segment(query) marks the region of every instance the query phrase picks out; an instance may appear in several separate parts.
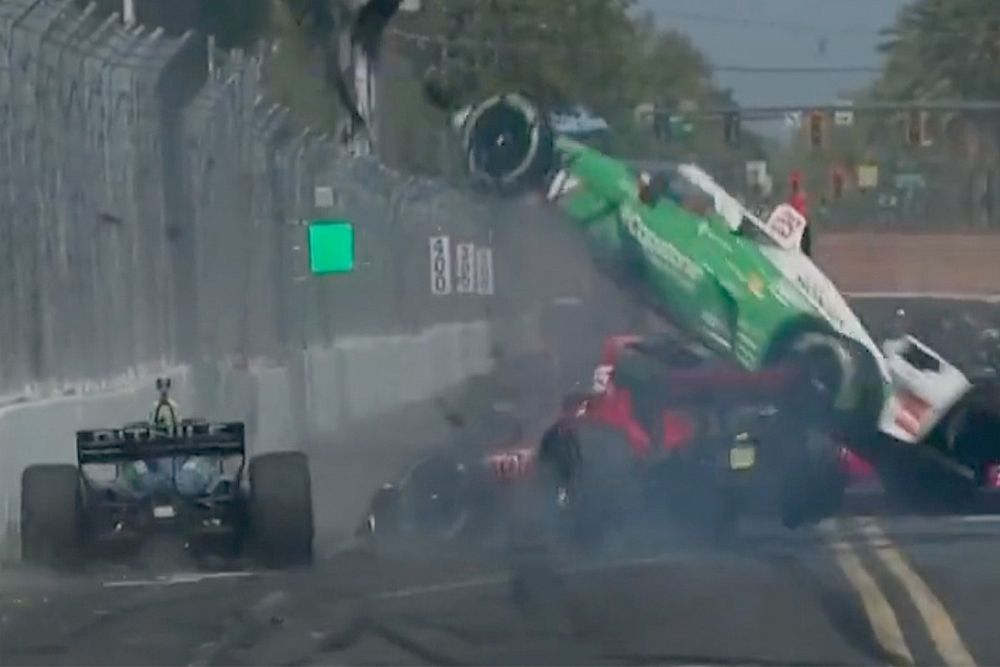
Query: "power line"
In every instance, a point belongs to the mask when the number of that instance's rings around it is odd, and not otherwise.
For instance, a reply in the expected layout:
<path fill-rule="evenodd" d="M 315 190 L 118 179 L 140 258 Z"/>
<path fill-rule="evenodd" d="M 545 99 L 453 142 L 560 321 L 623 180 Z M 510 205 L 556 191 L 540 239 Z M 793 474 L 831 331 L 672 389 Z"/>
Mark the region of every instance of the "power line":
<path fill-rule="evenodd" d="M 653 13 L 657 19 L 672 19 L 713 24 L 713 25 L 775 29 L 785 31 L 809 31 L 827 35 L 868 33 L 873 34 L 879 34 L 880 30 L 867 26 L 825 26 L 820 24 L 788 21 L 737 17 L 689 12 L 672 12 L 666 13 Z"/>
<path fill-rule="evenodd" d="M 761 74 L 815 74 L 838 73 L 879 73 L 883 71 L 881 68 L 868 66 L 828 66 L 806 67 L 776 66 L 753 66 L 731 65 L 712 65 L 712 69 L 721 72 Z"/>
<path fill-rule="evenodd" d="M 880 73 L 882 68 L 867 66 L 828 66 L 806 67 L 782 66 L 751 66 L 743 65 L 711 64 L 712 69 L 718 72 L 753 74 L 818 74 L 841 73 Z M 478 39 L 421 34 L 409 32 L 398 29 L 390 29 L 388 33 L 410 42 L 422 45 L 432 44 L 438 46 L 462 46 L 474 48 L 497 48 L 497 42 Z M 602 50 L 596 49 L 580 48 L 575 51 L 597 55 L 605 55 Z M 535 46 L 541 45 L 540 40 Z"/>

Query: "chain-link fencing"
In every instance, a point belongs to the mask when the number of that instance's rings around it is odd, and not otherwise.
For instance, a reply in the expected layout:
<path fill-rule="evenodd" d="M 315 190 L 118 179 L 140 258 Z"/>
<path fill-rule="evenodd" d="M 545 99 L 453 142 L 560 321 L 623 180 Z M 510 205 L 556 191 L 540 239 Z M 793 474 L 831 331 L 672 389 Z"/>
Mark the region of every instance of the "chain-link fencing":
<path fill-rule="evenodd" d="M 525 215 L 513 203 L 499 203 L 388 171 L 375 161 L 344 158 L 332 138 L 296 124 L 288 111 L 267 102 L 261 58 L 252 54 L 215 52 L 200 36 L 173 38 L 80 9 L 73 0 L 0 0 L 0 387 L 7 392 L 40 381 L 103 377 L 144 364 L 227 357 L 280 356 L 289 350 L 347 335 L 411 333 L 438 322 L 498 319 L 544 301 L 562 287 L 546 277 L 547 290 L 520 265 L 524 253 L 539 253 L 542 232 L 511 233 Z M 343 217 L 354 224 L 357 262 L 354 272 L 322 277 L 309 274 L 305 220 Z"/>

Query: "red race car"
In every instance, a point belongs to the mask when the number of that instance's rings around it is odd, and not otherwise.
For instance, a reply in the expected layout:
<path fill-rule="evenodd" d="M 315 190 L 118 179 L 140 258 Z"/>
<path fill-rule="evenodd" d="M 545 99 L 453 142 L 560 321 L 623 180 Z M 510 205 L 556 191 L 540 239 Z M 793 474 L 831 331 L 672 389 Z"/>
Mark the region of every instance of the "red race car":
<path fill-rule="evenodd" d="M 419 463 L 398 484 L 386 485 L 377 495 L 359 532 L 370 535 L 387 532 L 447 536 L 495 524 L 509 516 L 514 502 L 542 513 L 553 507 L 581 537 L 602 537 L 610 528 L 655 515 L 676 513 L 711 529 L 729 531 L 740 514 L 758 508 L 780 507 L 785 524 L 794 525 L 820 518 L 837 508 L 847 477 L 840 450 L 794 416 L 777 410 L 776 405 L 796 405 L 787 395 L 796 378 L 793 372 L 783 369 L 751 374 L 673 336 L 643 337 L 628 335 L 607 338 L 588 393 L 566 397 L 561 413 L 536 447 L 519 443 L 467 460 L 446 451 Z"/>
<path fill-rule="evenodd" d="M 540 468 L 547 469 L 570 504 L 575 501 L 583 515 L 581 524 L 599 532 L 622 521 L 622 515 L 675 510 L 711 520 L 709 524 L 728 528 L 745 511 L 777 509 L 785 525 L 794 526 L 821 518 L 838 509 L 853 461 L 827 435 L 812 428 L 810 415 L 797 413 L 794 393 L 798 379 L 793 369 L 777 368 L 763 372 L 749 372 L 669 333 L 651 337 L 630 335 L 612 336 L 605 341 L 589 394 L 580 401 L 569 400 L 566 412 L 544 436 L 538 454 Z"/>
<path fill-rule="evenodd" d="M 822 423 L 797 398 L 802 382 L 793 369 L 783 367 L 752 374 L 670 334 L 653 336 L 619 335 L 606 338 L 588 393 L 566 397 L 561 413 L 536 446 L 518 440 L 471 458 L 447 450 L 418 463 L 399 483 L 387 485 L 377 493 L 359 533 L 367 535 L 390 532 L 414 536 L 448 537 L 496 526 L 510 517 L 513 505 L 542 513 L 554 507 L 581 536 L 596 537 L 637 517 L 670 513 L 728 533 L 740 515 L 749 512 L 777 513 L 787 527 L 816 521 L 841 509 L 845 498 L 882 508 L 887 495 L 907 512 L 918 507 L 922 489 L 947 512 L 966 506 L 968 485 L 956 485 L 956 494 L 940 493 L 940 465 L 924 465 L 904 452 L 899 461 L 880 461 L 879 472 L 890 471 L 884 483 L 871 462 L 822 429 Z M 980 492 L 1000 490 L 1000 465 L 986 463 L 974 488 Z M 978 494 L 1000 499 L 1000 493 Z"/>

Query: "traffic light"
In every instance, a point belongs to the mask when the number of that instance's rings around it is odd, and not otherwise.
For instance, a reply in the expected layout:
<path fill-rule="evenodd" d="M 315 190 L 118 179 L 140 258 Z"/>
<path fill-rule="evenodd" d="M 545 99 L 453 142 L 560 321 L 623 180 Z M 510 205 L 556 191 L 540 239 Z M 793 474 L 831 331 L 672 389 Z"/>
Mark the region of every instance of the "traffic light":
<path fill-rule="evenodd" d="M 730 112 L 725 115 L 724 121 L 725 133 L 725 143 L 732 147 L 739 147 L 741 138 L 741 120 L 739 112 Z"/>
<path fill-rule="evenodd" d="M 838 200 L 843 196 L 844 182 L 844 176 L 842 170 L 838 168 L 834 168 L 831 173 L 832 199 Z"/>
<path fill-rule="evenodd" d="M 917 110 L 911 110 L 908 115 L 906 127 L 906 139 L 908 145 L 915 146 L 919 146 L 921 142 L 921 113 Z"/>
<path fill-rule="evenodd" d="M 823 112 L 815 111 L 809 115 L 809 136 L 810 146 L 814 149 L 819 149 L 823 147 L 824 141 L 824 121 Z"/>
<path fill-rule="evenodd" d="M 790 191 L 794 194 L 801 192 L 802 176 L 801 172 L 797 170 L 793 170 L 789 175 L 789 185 Z"/>
<path fill-rule="evenodd" d="M 911 146 L 917 147 L 929 145 L 930 138 L 927 130 L 929 115 L 927 111 L 912 110 L 907 114 L 906 131 L 906 141 Z"/>
<path fill-rule="evenodd" d="M 653 127 L 654 135 L 659 139 L 666 142 L 670 142 L 674 137 L 674 127 L 671 121 L 672 117 L 669 112 L 658 105 L 655 109 L 653 117 Z"/>
<path fill-rule="evenodd" d="M 652 119 L 652 127 L 654 136 L 658 139 L 662 140 L 664 137 L 664 130 L 662 118 L 662 114 L 655 110 Z"/>

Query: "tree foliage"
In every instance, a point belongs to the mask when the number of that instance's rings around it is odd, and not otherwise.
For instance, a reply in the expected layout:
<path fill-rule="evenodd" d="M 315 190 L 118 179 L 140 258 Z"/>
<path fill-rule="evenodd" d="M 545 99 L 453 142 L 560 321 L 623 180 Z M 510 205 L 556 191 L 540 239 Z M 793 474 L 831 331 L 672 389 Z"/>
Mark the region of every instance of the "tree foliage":
<path fill-rule="evenodd" d="M 383 147 L 406 133 L 398 126 L 424 119 L 412 80 L 427 77 L 437 99 L 448 98 L 458 107 L 499 91 L 520 90 L 550 110 L 562 111 L 581 106 L 606 119 L 613 127 L 604 148 L 620 154 L 650 157 L 709 153 L 717 157 L 726 152 L 720 119 L 700 122 L 694 136 L 669 143 L 655 142 L 649 129 L 637 126 L 633 111 L 639 103 L 656 103 L 675 110 L 682 100 L 704 105 L 733 105 L 730 94 L 713 85 L 711 66 L 704 54 L 681 32 L 657 27 L 650 14 L 637 14 L 633 0 L 566 0 L 557 3 L 534 0 L 424 0 L 420 14 L 398 16 L 387 34 L 389 56 L 396 64 L 388 76 L 391 90 L 382 95 L 381 112 L 389 116 L 383 132 Z M 426 146 L 421 146 L 407 159 L 408 148 L 395 145 L 388 150 L 405 165 L 427 170 Z M 757 155 L 763 150 L 756 137 L 744 132 L 746 153 Z"/>
<path fill-rule="evenodd" d="M 851 170 L 859 164 L 874 163 L 880 166 L 880 189 L 893 192 L 894 174 L 919 173 L 930 183 L 921 196 L 953 212 L 948 221 L 959 225 L 997 217 L 986 204 L 990 200 L 991 180 L 1000 186 L 1000 115 L 996 113 L 931 113 L 926 116 L 924 141 L 918 145 L 909 140 L 906 133 L 916 117 L 907 112 L 856 114 L 853 126 L 845 128 L 827 127 L 827 145 L 819 151 L 809 149 L 805 131 L 789 151 L 797 167 L 805 171 L 812 183 L 829 183 L 830 170 L 836 165 Z M 856 102 L 881 101 L 907 102 L 926 101 L 1000 100 L 1000 3 L 995 0 L 915 0 L 901 9 L 893 26 L 883 32 L 884 40 L 879 49 L 885 57 L 882 73 L 873 84 L 853 97 Z M 850 199 L 872 200 L 876 193 L 849 192 L 840 206 L 850 203 Z"/>
<path fill-rule="evenodd" d="M 707 61 L 686 37 L 673 31 L 656 31 L 649 16 L 634 17 L 634 0 L 566 0 L 560 3 L 531 0 L 425 0 L 421 14 L 398 21 L 400 28 L 395 34 L 402 52 L 418 72 L 432 67 L 456 95 L 466 101 L 502 89 L 521 89 L 551 109 L 582 104 L 601 114 L 612 114 L 635 103 L 667 97 L 701 96 L 710 90 L 710 71 Z"/>
<path fill-rule="evenodd" d="M 880 88 L 885 95 L 896 98 L 951 97 L 986 99 L 1000 99 L 1000 4 L 994 0 L 919 0 L 902 10 L 894 27 L 886 32 L 888 39 L 880 48 L 888 57 Z"/>

